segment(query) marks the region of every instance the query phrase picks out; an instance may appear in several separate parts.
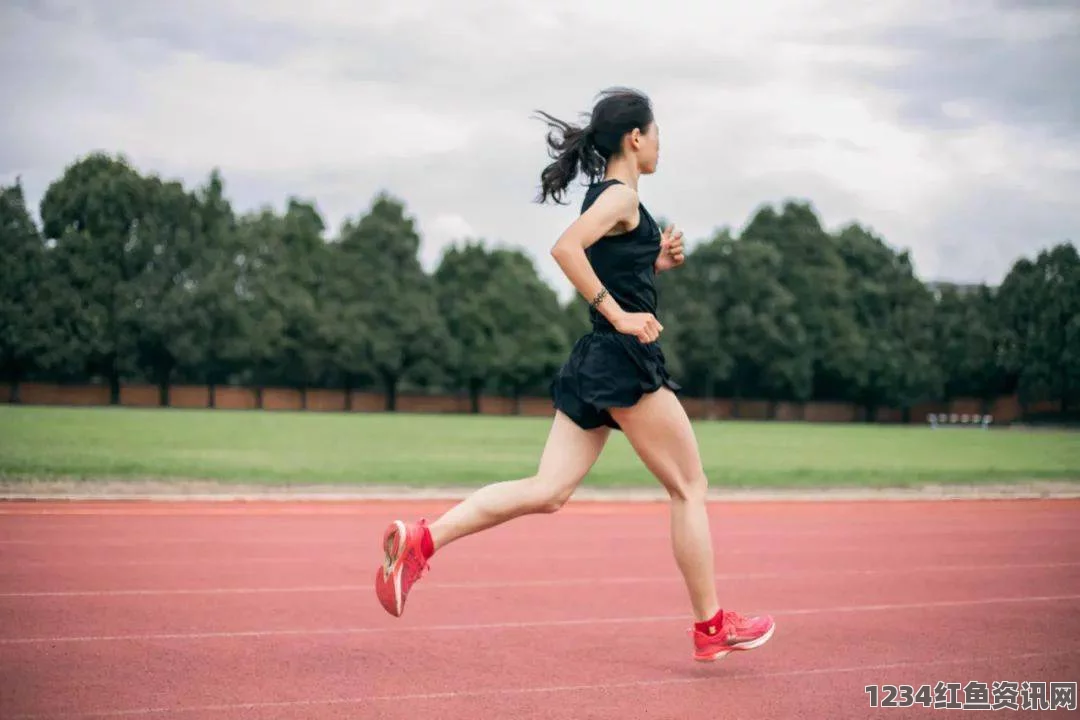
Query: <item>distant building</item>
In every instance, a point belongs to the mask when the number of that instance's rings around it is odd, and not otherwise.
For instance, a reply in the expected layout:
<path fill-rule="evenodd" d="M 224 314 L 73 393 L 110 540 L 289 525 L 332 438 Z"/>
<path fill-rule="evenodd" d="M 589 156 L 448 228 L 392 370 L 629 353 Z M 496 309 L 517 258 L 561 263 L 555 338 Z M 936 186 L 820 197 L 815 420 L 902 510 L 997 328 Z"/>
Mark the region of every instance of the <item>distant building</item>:
<path fill-rule="evenodd" d="M 978 292 L 984 284 L 980 283 L 960 283 L 945 281 L 931 281 L 926 283 L 926 286 L 936 298 L 940 298 L 943 290 L 950 289 L 961 295 L 966 295 Z M 995 289 L 994 286 L 987 285 L 991 290 Z"/>

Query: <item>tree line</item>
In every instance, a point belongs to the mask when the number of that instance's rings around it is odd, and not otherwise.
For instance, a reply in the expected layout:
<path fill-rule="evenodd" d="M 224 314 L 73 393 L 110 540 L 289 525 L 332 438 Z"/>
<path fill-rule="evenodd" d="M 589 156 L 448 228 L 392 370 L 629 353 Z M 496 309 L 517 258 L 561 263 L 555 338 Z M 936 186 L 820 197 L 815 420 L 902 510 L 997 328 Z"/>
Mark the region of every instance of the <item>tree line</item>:
<path fill-rule="evenodd" d="M 136 171 L 123 157 L 96 153 L 74 161 L 47 189 L 39 206 L 40 225 L 31 217 L 20 183 L 0 189 L 0 375 L 17 393 L 20 381 L 107 382 L 117 403 L 121 381 L 156 383 L 166 405 L 170 384 L 197 383 L 214 386 L 379 389 L 391 410 L 400 391 L 468 392 L 476 410 L 481 393 L 540 394 L 578 336 L 588 330 L 587 306 L 577 297 L 564 306 L 525 253 L 469 238 L 446 251 L 434 273 L 426 273 L 419 260 L 420 235 L 403 202 L 384 192 L 331 236 L 314 204 L 290 197 L 282 213 L 265 208 L 238 215 L 216 170 L 198 188 Z M 790 201 L 758 209 L 738 236 L 726 227 L 691 247 L 685 267 L 659 277 L 665 353 L 688 395 L 788 401 L 832 400 L 855 403 L 869 410 L 963 397 L 991 399 L 1018 392 L 1022 403 L 1051 398 L 1068 414 L 1080 393 L 1080 255 L 1068 241 L 1015 263 L 1000 287 L 927 284 L 916 277 L 909 257 L 857 222 L 828 233 L 809 204 Z"/>

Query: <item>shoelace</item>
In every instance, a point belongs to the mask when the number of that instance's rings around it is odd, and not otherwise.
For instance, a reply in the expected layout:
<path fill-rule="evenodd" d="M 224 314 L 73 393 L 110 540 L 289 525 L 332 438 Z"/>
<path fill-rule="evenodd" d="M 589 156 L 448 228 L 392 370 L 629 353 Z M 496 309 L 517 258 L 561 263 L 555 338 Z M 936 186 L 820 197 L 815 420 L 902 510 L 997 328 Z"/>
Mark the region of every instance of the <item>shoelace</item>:
<path fill-rule="evenodd" d="M 722 624 L 725 626 L 730 625 L 737 629 L 744 629 L 750 624 L 747 618 L 734 611 L 725 611 Z"/>

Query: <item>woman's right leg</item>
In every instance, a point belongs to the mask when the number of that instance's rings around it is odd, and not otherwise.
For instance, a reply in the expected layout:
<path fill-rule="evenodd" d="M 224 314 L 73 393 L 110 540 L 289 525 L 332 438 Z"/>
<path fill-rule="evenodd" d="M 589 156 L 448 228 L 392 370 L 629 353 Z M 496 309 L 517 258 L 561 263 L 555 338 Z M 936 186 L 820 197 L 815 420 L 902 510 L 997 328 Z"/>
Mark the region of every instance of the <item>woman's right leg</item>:
<path fill-rule="evenodd" d="M 384 560 L 375 577 L 376 593 L 383 607 L 392 615 L 401 616 L 410 589 L 426 571 L 428 558 L 437 550 L 454 541 L 523 515 L 557 511 L 569 498 L 600 455 L 610 433 L 606 426 L 585 431 L 561 412 L 557 411 L 535 475 L 521 479 L 496 483 L 481 488 L 429 525 L 424 521 L 408 524 L 398 520 L 390 524 L 383 536 Z"/>
<path fill-rule="evenodd" d="M 436 550 L 456 540 L 526 514 L 556 512 L 567 501 L 598 458 L 610 433 L 610 429 L 605 427 L 589 430 L 582 429 L 561 412 L 557 411 L 535 475 L 521 479 L 495 483 L 479 489 L 430 525 L 431 537 Z"/>

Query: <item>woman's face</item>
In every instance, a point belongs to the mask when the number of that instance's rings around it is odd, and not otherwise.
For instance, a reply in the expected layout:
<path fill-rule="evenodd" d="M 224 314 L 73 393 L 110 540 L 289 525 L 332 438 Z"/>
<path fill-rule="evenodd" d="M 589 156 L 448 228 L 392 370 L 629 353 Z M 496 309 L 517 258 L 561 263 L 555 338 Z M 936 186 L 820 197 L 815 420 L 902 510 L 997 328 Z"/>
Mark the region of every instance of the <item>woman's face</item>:
<path fill-rule="evenodd" d="M 659 130 L 658 125 L 654 120 L 643 133 L 638 130 L 634 130 L 634 140 L 639 169 L 642 174 L 650 174 L 656 171 L 659 158 Z"/>

